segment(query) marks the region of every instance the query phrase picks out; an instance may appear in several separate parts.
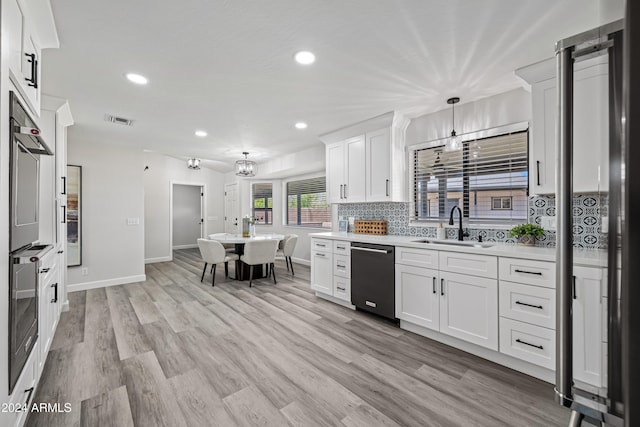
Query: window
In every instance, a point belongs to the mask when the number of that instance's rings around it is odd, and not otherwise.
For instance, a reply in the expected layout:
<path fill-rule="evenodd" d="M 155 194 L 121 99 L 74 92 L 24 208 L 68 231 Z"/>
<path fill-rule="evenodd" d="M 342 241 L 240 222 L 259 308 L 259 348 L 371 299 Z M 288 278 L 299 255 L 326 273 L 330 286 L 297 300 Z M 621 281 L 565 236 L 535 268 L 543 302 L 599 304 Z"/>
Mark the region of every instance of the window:
<path fill-rule="evenodd" d="M 472 222 L 512 222 L 526 220 L 528 212 L 527 202 L 528 188 L 528 131 L 522 131 L 492 137 L 472 139 L 463 142 L 460 151 L 446 151 L 444 146 L 436 146 L 413 150 L 413 186 L 414 206 L 412 220 L 436 220 L 441 221 L 447 219 L 453 206 L 458 206 L 462 209 L 464 217 Z"/>
<path fill-rule="evenodd" d="M 272 191 L 272 183 L 257 183 L 252 185 L 252 215 L 256 220 L 256 224 L 267 225 L 271 225 L 273 222 L 273 214 L 272 210 L 273 206 Z"/>
<path fill-rule="evenodd" d="M 492 210 L 511 210 L 512 208 L 512 196 L 507 196 L 509 197 L 493 197 L 491 198 L 492 204 Z"/>
<path fill-rule="evenodd" d="M 289 225 L 324 228 L 331 228 L 331 206 L 327 203 L 326 184 L 326 177 L 314 178 L 287 182 L 286 187 L 287 209 L 286 224 Z"/>

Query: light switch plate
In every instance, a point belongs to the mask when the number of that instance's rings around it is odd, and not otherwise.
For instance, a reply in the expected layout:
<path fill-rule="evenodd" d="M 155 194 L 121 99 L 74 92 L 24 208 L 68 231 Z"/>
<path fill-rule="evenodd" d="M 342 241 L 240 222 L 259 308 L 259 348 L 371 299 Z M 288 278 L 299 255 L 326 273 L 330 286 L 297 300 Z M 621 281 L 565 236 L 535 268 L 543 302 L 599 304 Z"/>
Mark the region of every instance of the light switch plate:
<path fill-rule="evenodd" d="M 134 225 L 139 225 L 139 218 L 127 218 L 127 225 L 131 226 Z"/>

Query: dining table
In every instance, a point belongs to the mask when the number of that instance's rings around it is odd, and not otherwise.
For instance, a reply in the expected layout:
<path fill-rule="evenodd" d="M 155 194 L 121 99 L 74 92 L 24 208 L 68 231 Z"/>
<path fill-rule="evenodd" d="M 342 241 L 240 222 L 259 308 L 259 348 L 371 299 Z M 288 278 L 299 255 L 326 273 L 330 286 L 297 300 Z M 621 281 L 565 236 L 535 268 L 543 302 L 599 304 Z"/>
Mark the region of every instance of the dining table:
<path fill-rule="evenodd" d="M 258 233 L 248 236 L 243 236 L 242 234 L 226 233 L 215 233 L 208 236 L 209 240 L 215 240 L 223 244 L 235 244 L 235 253 L 240 256 L 244 253 L 244 245 L 249 242 L 255 241 L 272 240 L 282 241 L 286 237 L 282 234 L 272 233 Z M 243 267 L 239 267 L 240 261 L 236 261 L 236 280 L 245 280 L 249 274 L 249 266 L 243 263 Z M 259 276 L 263 276 L 262 267 L 260 266 L 256 266 L 254 274 L 258 274 Z"/>

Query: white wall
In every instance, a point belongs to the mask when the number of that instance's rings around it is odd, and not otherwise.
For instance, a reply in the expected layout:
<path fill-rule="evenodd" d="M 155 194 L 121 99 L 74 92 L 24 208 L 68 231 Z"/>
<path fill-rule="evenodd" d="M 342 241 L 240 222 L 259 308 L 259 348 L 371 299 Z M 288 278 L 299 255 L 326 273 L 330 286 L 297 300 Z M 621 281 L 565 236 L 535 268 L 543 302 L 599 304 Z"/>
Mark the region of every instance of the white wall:
<path fill-rule="evenodd" d="M 150 167 L 144 173 L 145 238 L 144 236 L 145 258 L 146 263 L 153 262 L 167 261 L 172 259 L 171 238 L 171 212 L 170 190 L 173 183 L 203 185 L 205 190 L 204 202 L 205 206 L 204 213 L 205 217 L 204 230 L 204 235 L 224 231 L 224 188 L 225 174 L 204 168 L 197 170 L 188 169 L 184 161 L 153 152 L 145 152 L 141 171 L 146 166 Z"/>
<path fill-rule="evenodd" d="M 201 200 L 202 187 L 194 185 L 173 184 L 173 195 L 172 212 L 173 218 L 172 222 L 173 228 L 173 239 L 172 243 L 174 249 L 197 246 L 197 238 L 202 237 L 202 228 L 200 221 L 202 217 Z"/>
<path fill-rule="evenodd" d="M 465 104 L 463 99 L 455 108 L 455 129 L 458 135 L 525 121 L 530 121 L 531 115 L 531 94 L 521 88 Z M 446 137 L 450 135 L 452 128 L 452 116 L 451 107 L 434 113 L 417 117 L 411 120 L 406 133 L 406 146 Z"/>
<path fill-rule="evenodd" d="M 141 151 L 105 144 L 96 144 L 85 140 L 77 141 L 71 132 L 68 139 L 68 163 L 82 166 L 81 212 L 82 226 L 82 266 L 68 268 L 68 277 L 69 291 L 92 287 L 133 282 L 144 280 L 144 225 L 143 156 Z M 138 219 L 139 225 L 127 225 L 127 219 Z M 85 268 L 87 275 L 81 275 Z"/>

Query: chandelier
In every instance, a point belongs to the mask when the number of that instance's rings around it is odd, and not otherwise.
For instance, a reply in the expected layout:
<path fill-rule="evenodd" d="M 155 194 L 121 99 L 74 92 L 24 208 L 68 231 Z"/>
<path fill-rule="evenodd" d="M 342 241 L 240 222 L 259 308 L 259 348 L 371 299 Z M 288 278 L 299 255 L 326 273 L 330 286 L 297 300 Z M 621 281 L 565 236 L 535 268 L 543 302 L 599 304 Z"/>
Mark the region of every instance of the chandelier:
<path fill-rule="evenodd" d="M 200 159 L 194 158 L 189 158 L 187 162 L 187 167 L 190 169 L 199 170 L 200 168 Z"/>
<path fill-rule="evenodd" d="M 245 158 L 235 162 L 235 174 L 238 176 L 247 177 L 251 177 L 255 176 L 256 170 L 257 170 L 256 163 L 247 159 L 248 152 L 242 152 Z"/>

